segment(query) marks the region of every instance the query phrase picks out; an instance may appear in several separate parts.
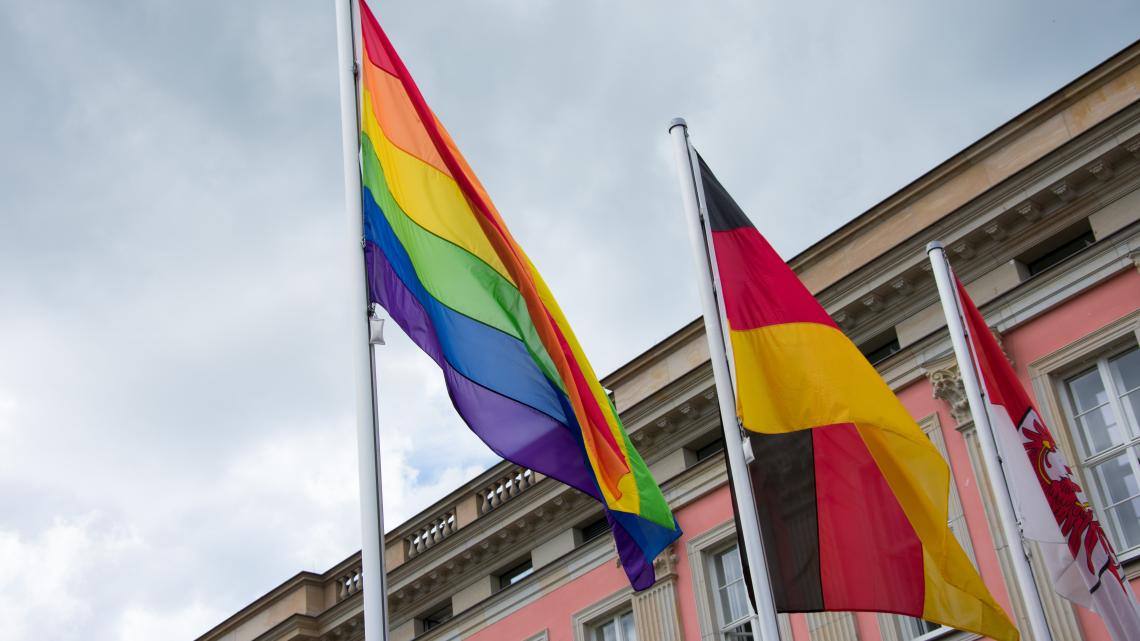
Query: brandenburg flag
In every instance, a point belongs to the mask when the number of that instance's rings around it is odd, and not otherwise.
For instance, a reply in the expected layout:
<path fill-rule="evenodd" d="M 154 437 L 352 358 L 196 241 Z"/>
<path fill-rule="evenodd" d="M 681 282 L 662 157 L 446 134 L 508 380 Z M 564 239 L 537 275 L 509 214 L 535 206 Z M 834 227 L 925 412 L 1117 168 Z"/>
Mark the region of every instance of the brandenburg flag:
<path fill-rule="evenodd" d="M 1051 432 L 1043 421 L 986 323 L 959 281 L 955 278 L 956 290 L 983 396 L 983 404 L 1002 457 L 1004 472 L 1025 538 L 1037 542 L 1055 590 L 1060 595 L 1100 614 L 1113 639 L 1123 641 L 1140 638 L 1140 610 L 1108 539 Z"/>
<path fill-rule="evenodd" d="M 750 222 L 702 160 L 700 169 L 735 370 L 737 415 L 750 436 L 754 457 L 750 472 L 777 610 L 787 612 L 850 610 L 888 612 L 916 617 L 1005 641 L 1018 639 L 1018 632 L 996 602 L 948 527 L 949 472 L 945 461 L 878 374 Z"/>

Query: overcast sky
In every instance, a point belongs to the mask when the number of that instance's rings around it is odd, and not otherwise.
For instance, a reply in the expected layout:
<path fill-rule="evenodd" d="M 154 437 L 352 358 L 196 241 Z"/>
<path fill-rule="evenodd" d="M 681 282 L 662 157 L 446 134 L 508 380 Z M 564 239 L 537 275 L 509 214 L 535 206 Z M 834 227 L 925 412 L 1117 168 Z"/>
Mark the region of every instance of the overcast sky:
<path fill-rule="evenodd" d="M 323 571 L 359 548 L 355 444 L 342 235 L 344 222 L 332 0 L 38 0 L 0 5 L 0 456 L 0 639 L 120 641 L 191 640 L 299 570 Z M 1140 23 L 1140 4 L 1130 1 L 879 3 L 482 0 L 482 2 L 374 2 L 376 12 L 435 110 L 457 140 L 518 239 L 550 283 L 599 373 L 610 372 L 699 314 L 666 125 L 676 115 L 688 117 L 696 146 L 777 249 L 788 258 L 1131 42 Z M 379 357 L 386 516 L 389 529 L 496 461 L 455 418 L 436 368 L 394 327 Z"/>

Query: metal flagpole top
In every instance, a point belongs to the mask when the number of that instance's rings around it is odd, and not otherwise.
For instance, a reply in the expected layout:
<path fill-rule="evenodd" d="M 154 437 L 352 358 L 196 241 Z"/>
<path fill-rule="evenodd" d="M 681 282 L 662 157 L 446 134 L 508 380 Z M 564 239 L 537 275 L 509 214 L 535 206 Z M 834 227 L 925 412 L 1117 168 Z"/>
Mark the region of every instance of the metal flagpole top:
<path fill-rule="evenodd" d="M 929 242 L 926 247 L 926 250 L 928 254 L 933 251 L 938 250 L 943 250 L 944 246 L 942 242 L 937 240 Z"/>
<path fill-rule="evenodd" d="M 671 131 L 674 127 L 681 126 L 687 128 L 687 123 L 685 119 L 680 117 L 678 117 L 671 120 L 668 130 Z"/>

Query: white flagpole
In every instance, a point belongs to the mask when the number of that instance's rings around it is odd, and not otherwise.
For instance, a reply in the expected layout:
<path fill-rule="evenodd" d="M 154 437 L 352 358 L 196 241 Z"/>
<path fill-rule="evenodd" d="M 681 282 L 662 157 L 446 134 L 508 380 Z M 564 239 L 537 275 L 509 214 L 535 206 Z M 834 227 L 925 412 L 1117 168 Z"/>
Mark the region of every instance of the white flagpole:
<path fill-rule="evenodd" d="M 363 250 L 362 192 L 359 153 L 359 101 L 357 84 L 359 43 L 358 22 L 359 8 L 355 0 L 335 0 L 342 131 L 343 163 L 347 222 L 344 252 L 348 259 L 351 276 L 349 308 L 357 310 L 352 320 L 351 336 L 354 364 L 362 538 L 362 570 L 365 640 L 370 641 L 388 641 L 387 593 L 383 549 L 383 518 L 374 357 L 370 336 L 368 299 Z"/>
<path fill-rule="evenodd" d="M 1016 583 L 1025 603 L 1033 641 L 1053 641 L 1025 548 L 1020 526 L 1017 520 L 990 421 L 985 408 L 976 368 L 967 341 L 967 336 L 955 286 L 941 241 L 932 241 L 926 246 L 934 274 L 959 370 L 981 446 L 986 473 L 993 486 L 999 519 L 1005 539 L 1009 545 Z"/>
<path fill-rule="evenodd" d="M 669 132 L 674 142 L 686 221 L 698 270 L 698 284 L 702 302 L 706 332 L 717 393 L 727 455 L 741 526 L 740 538 L 744 548 L 743 552 L 748 563 L 758 611 L 754 620 L 760 641 L 779 641 L 777 618 L 762 540 L 735 405 L 735 396 L 724 334 L 724 328 L 714 287 L 715 270 L 710 259 L 708 237 L 706 233 L 707 217 L 700 204 L 698 188 L 699 174 L 694 164 L 685 121 L 678 117 L 671 122 Z"/>

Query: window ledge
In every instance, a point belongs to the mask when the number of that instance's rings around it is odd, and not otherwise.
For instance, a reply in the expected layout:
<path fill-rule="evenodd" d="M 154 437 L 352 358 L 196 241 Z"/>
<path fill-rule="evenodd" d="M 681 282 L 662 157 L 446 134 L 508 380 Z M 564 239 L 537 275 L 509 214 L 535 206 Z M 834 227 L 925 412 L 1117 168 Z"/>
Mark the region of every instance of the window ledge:
<path fill-rule="evenodd" d="M 943 626 L 938 629 L 927 633 L 919 637 L 915 637 L 912 641 L 932 641 L 951 638 L 954 635 L 969 635 L 967 636 L 955 636 L 954 638 L 964 641 L 968 639 L 977 639 L 981 638 L 979 635 L 967 633 L 947 626 Z"/>
<path fill-rule="evenodd" d="M 1140 576 L 1140 546 L 1124 552 L 1118 555 L 1117 559 L 1127 579 L 1131 580 Z"/>

